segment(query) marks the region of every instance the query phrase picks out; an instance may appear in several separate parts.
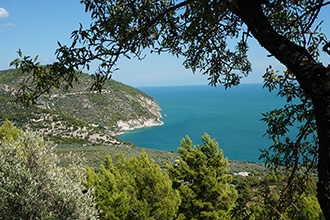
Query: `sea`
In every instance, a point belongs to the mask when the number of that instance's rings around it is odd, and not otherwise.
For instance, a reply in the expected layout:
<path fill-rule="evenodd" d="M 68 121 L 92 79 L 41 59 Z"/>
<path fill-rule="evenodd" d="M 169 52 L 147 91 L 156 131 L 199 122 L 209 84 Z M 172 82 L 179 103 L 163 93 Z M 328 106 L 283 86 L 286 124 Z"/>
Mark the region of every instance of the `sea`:
<path fill-rule="evenodd" d="M 264 162 L 259 160 L 260 153 L 260 149 L 268 148 L 272 143 L 265 134 L 267 127 L 266 123 L 261 121 L 262 113 L 278 108 L 282 107 L 285 102 L 273 92 L 271 93 L 260 84 L 243 84 L 225 90 L 222 86 L 213 87 L 208 85 L 190 86 L 143 87 L 139 89 L 146 93 L 155 99 L 161 108 L 163 117 L 161 120 L 165 123 L 161 126 L 143 128 L 125 132 L 123 135 L 119 135 L 118 138 L 132 143 L 138 147 L 155 149 L 163 151 L 172 151 L 176 152 L 181 140 L 188 135 L 192 140 L 194 145 L 202 144 L 201 136 L 206 132 L 219 143 L 219 147 L 223 150 L 225 156 L 229 160 L 251 162 Z"/>

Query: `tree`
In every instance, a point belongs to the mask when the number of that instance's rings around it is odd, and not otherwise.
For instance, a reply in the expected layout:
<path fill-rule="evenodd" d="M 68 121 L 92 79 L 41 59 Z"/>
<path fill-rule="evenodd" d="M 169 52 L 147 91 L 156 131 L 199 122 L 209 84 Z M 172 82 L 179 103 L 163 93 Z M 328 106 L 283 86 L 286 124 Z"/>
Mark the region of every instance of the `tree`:
<path fill-rule="evenodd" d="M 0 140 L 5 141 L 12 141 L 17 138 L 17 136 L 21 134 L 21 130 L 17 128 L 7 119 L 6 119 L 0 127 Z"/>
<path fill-rule="evenodd" d="M 174 219 L 181 200 L 178 191 L 172 188 L 172 182 L 167 174 L 163 173 L 160 167 L 148 158 L 147 154 L 143 151 L 139 157 L 125 158 L 120 154 L 117 159 L 118 161 L 114 163 L 109 155 L 106 157 L 105 164 L 100 166 L 100 170 L 96 173 L 93 169 L 88 168 L 87 185 L 95 188 L 95 194 L 98 208 L 101 210 L 101 217 L 104 219 Z"/>
<path fill-rule="evenodd" d="M 232 177 L 229 173 L 229 165 L 228 160 L 224 158 L 223 153 L 218 147 L 218 143 L 207 134 L 205 133 L 202 137 L 203 145 L 193 146 L 191 140 L 188 136 L 182 140 L 178 151 L 181 156 L 178 162 L 173 165 L 169 164 L 167 166 L 168 171 L 173 183 L 173 187 L 179 190 L 181 196 L 182 202 L 179 208 L 179 219 L 229 219 L 231 207 L 232 209 L 237 198 L 237 192 L 232 184 L 230 184 Z"/>
<path fill-rule="evenodd" d="M 252 190 L 247 179 L 248 178 L 243 177 L 243 178 L 238 179 L 238 181 L 235 185 L 235 187 L 238 193 L 238 197 L 235 203 L 235 207 L 231 210 L 231 214 L 234 220 L 235 219 L 250 219 L 253 214 L 249 209 L 248 203 L 252 201 L 253 195 Z M 252 206 L 255 208 L 256 206 L 257 205 Z"/>
<path fill-rule="evenodd" d="M 58 61 L 52 65 L 54 69 L 48 68 L 44 71 L 48 74 L 39 74 L 40 70 L 34 64 L 33 59 L 22 56 L 11 64 L 33 74 L 32 83 L 38 92 L 31 92 L 27 87 L 18 95 L 31 101 L 44 91 L 49 91 L 47 85 L 57 86 L 58 78 L 52 76 L 57 76 L 71 83 L 75 75 L 74 69 L 89 68 L 90 62 L 97 60 L 100 64 L 95 76 L 96 81 L 93 87 L 100 90 L 104 81 L 110 76 L 117 61 L 121 56 L 128 57 L 132 56 L 142 60 L 144 48 L 159 53 L 166 52 L 185 58 L 184 67 L 209 75 L 210 84 L 215 85 L 219 83 L 228 87 L 239 84 L 239 79 L 251 72 L 251 66 L 247 56 L 248 46 L 248 39 L 255 38 L 269 53 L 286 66 L 288 70 L 284 75 L 283 82 L 293 79 L 313 105 L 313 114 L 317 129 L 318 199 L 326 218 L 330 220 L 330 100 L 329 95 L 330 69 L 318 60 L 322 48 L 324 52 L 330 55 L 330 45 L 325 36 L 319 32 L 321 23 L 316 23 L 318 14 L 322 8 L 330 4 L 330 1 L 318 0 L 295 1 L 271 0 L 252 0 L 196 1 L 190 0 L 176 1 L 164 0 L 138 1 L 82 0 L 91 16 L 92 20 L 90 27 L 86 29 L 82 27 L 72 32 L 73 45 L 67 46 L 59 44 L 57 55 Z M 229 47 L 228 41 L 237 40 L 237 45 L 233 48 Z M 50 80 L 50 83 L 42 84 L 43 80 Z M 48 73 L 54 71 L 54 75 Z M 290 150 L 290 144 L 286 149 Z"/>
<path fill-rule="evenodd" d="M 308 189 L 301 193 L 297 190 L 287 193 L 293 198 L 282 198 L 282 193 L 286 188 L 286 180 L 288 177 L 285 173 L 281 172 L 276 173 L 274 172 L 267 172 L 263 174 L 255 176 L 251 175 L 247 177 L 238 177 L 238 181 L 235 185 L 238 192 L 238 198 L 232 211 L 232 219 L 275 219 L 316 219 L 320 220 L 324 218 L 316 197 L 316 185 L 315 178 L 306 183 L 309 185 Z M 278 203 L 285 203 L 289 201 L 292 202 L 292 205 L 288 206 L 284 204 L 276 205 Z M 283 210 L 280 210 L 283 206 L 287 207 Z M 278 215 L 273 215 L 275 211 Z"/>
<path fill-rule="evenodd" d="M 300 198 L 302 205 L 300 206 L 302 206 L 301 210 L 302 210 L 296 217 L 296 219 L 302 219 L 300 220 L 307 219 L 320 219 L 320 220 L 324 219 L 319 205 L 317 202 L 317 197 L 316 199 L 314 195 L 307 195 L 303 194 Z"/>
<path fill-rule="evenodd" d="M 53 147 L 45 143 L 42 138 L 32 133 L 26 132 L 18 132 L 18 134 L 7 138 L 3 138 L 0 142 L 0 219 L 97 219 L 98 215 L 92 194 L 92 190 L 86 190 L 83 184 L 85 176 L 82 168 L 75 165 L 64 168 L 58 166 L 58 160 L 52 151 Z M 9 125 L 7 121 L 0 128 L 1 130 Z M 7 137 L 13 134 L 10 130 Z"/>

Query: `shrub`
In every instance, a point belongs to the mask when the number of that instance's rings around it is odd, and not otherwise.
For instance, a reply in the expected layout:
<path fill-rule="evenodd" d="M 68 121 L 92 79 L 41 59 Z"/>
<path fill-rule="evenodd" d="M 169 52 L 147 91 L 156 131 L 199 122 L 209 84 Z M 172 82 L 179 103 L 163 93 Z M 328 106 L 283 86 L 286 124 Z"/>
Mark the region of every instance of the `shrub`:
<path fill-rule="evenodd" d="M 76 165 L 72 165 L 66 168 L 62 168 L 58 166 L 59 161 L 53 151 L 53 146 L 45 143 L 41 137 L 29 132 L 23 132 L 10 141 L 0 140 L 0 219 L 97 219 L 97 212 L 93 201 L 92 190 L 86 190 L 83 183 L 84 175 L 83 169 Z"/>

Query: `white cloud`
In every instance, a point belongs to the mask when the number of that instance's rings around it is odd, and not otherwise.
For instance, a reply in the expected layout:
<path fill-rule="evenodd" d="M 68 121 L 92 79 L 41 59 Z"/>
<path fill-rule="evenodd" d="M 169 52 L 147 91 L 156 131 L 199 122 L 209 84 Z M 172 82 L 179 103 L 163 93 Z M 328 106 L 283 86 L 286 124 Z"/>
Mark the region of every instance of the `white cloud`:
<path fill-rule="evenodd" d="M 0 24 L 0 27 L 15 27 L 16 25 L 12 23 L 7 23 L 3 24 Z"/>
<path fill-rule="evenodd" d="M 5 9 L 0 7 L 0 18 L 5 18 L 9 16 L 9 14 Z"/>
<path fill-rule="evenodd" d="M 6 23 L 4 24 L 0 24 L 0 27 L 6 27 L 4 28 L 9 27 L 15 27 L 16 25 L 12 23 Z M 0 29 L 0 32 L 4 31 L 2 30 L 4 29 Z"/>

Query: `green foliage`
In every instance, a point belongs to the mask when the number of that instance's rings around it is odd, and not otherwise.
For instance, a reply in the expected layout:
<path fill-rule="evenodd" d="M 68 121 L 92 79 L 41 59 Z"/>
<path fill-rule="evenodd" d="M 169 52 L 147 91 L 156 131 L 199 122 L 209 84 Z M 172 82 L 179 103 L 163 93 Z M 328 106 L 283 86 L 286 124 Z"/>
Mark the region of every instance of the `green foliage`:
<path fill-rule="evenodd" d="M 53 147 L 45 143 L 40 137 L 28 132 L 23 132 L 10 141 L 0 141 L 0 219 L 56 219 L 97 219 L 97 211 L 93 199 L 92 190 L 87 190 L 83 185 L 84 177 L 84 173 L 82 169 L 75 165 L 65 168 L 58 167 L 58 159 L 52 152 Z"/>
<path fill-rule="evenodd" d="M 203 145 L 193 146 L 191 140 L 188 136 L 182 140 L 179 148 L 178 149 L 181 158 L 173 165 L 168 164 L 167 167 L 169 174 L 173 182 L 174 189 L 178 189 L 181 195 L 182 203 L 179 208 L 179 219 L 229 219 L 229 212 L 232 208 L 237 198 L 237 192 L 231 183 L 232 177 L 229 173 L 229 165 L 228 160 L 224 158 L 223 153 L 218 147 L 218 143 L 207 134 L 205 133 L 202 137 Z"/>
<path fill-rule="evenodd" d="M 232 216 L 237 218 L 238 219 L 242 218 L 243 219 L 247 219 L 250 215 L 249 210 L 248 210 L 245 208 L 247 204 L 247 203 L 251 201 L 253 197 L 253 194 L 247 178 L 242 178 L 236 183 L 235 187 L 238 193 L 238 197 L 235 203 L 235 207 L 231 211 Z"/>
<path fill-rule="evenodd" d="M 247 58 L 247 35 L 240 35 L 240 29 L 242 23 L 238 16 L 233 15 L 230 9 L 224 4 L 210 3 L 206 1 L 200 1 L 196 2 L 186 1 L 178 3 L 166 0 L 152 1 L 115 1 L 83 0 L 86 12 L 90 12 L 92 21 L 89 29 L 84 29 L 81 24 L 79 29 L 72 32 L 73 43 L 70 47 L 60 44 L 57 54 L 60 62 L 73 65 L 89 66 L 91 62 L 96 56 L 101 62 L 95 74 L 95 87 L 99 88 L 106 78 L 110 76 L 119 57 L 123 56 L 129 59 L 131 56 L 143 59 L 142 51 L 146 48 L 152 48 L 151 52 L 161 53 L 165 51 L 185 58 L 184 66 L 195 71 L 199 70 L 204 74 L 209 74 L 210 84 L 222 83 L 226 86 L 237 85 L 241 77 L 248 74 L 251 70 L 251 66 Z M 238 38 L 236 46 L 230 47 L 226 42 L 230 38 Z M 86 47 L 76 48 L 76 44 L 86 44 Z"/>
<path fill-rule="evenodd" d="M 72 144 L 57 144 L 57 146 L 55 149 L 56 154 L 60 157 L 60 161 L 63 166 L 66 166 L 70 164 L 71 160 L 68 156 L 71 153 L 75 155 L 84 157 L 84 165 L 91 167 L 97 170 L 99 169 L 100 165 L 104 163 L 104 156 L 108 154 L 113 155 L 117 155 L 123 153 L 127 157 L 138 157 L 142 151 L 146 151 L 150 159 L 163 168 L 165 163 L 173 163 L 180 157 L 180 153 L 174 152 L 162 151 L 153 149 L 136 147 L 133 145 L 122 146 L 102 145 L 95 145 L 85 144 L 81 145 L 76 143 Z M 263 164 L 259 163 L 244 162 L 234 161 L 230 161 L 229 165 L 231 173 L 237 173 L 243 170 L 248 171 L 253 175 L 259 176 L 261 174 L 267 173 L 271 170 Z"/>
<path fill-rule="evenodd" d="M 178 192 L 172 188 L 172 183 L 168 176 L 162 172 L 161 168 L 150 159 L 144 151 L 139 157 L 126 158 L 122 155 L 118 155 L 116 164 L 113 162 L 110 156 L 107 156 L 104 165 L 101 165 L 99 172 L 95 173 L 91 168 L 87 169 L 87 185 L 95 187 L 95 194 L 98 208 L 101 210 L 101 217 L 104 219 L 174 219 L 180 202 L 180 197 Z"/>
<path fill-rule="evenodd" d="M 318 202 L 317 199 L 316 195 L 308 195 L 304 194 L 300 196 L 300 202 L 301 206 L 300 210 L 296 215 L 295 219 L 299 220 L 310 219 L 321 220 L 325 219 L 323 216 L 322 211 Z"/>
<path fill-rule="evenodd" d="M 281 197 L 286 188 L 286 178 L 287 180 L 286 174 L 270 172 L 269 173 L 257 176 L 240 177 L 235 185 L 238 192 L 238 198 L 233 209 L 231 210 L 232 219 L 240 220 L 271 219 L 312 219 L 319 220 L 324 218 L 316 197 L 316 184 L 315 179 L 309 181 L 307 190 L 305 188 L 305 193 L 301 194 L 298 190 L 290 194 L 292 203 L 289 207 L 285 203 L 289 200 L 285 200 Z"/>
<path fill-rule="evenodd" d="M 198 71 L 209 76 L 210 84 L 215 85 L 219 83 L 227 87 L 239 84 L 241 78 L 248 75 L 251 70 L 251 65 L 248 59 L 248 40 L 252 35 L 255 23 L 247 23 L 246 14 L 247 14 L 259 21 L 267 20 L 266 26 L 282 36 L 287 40 L 305 48 L 314 57 L 319 57 L 319 46 L 327 44 L 326 35 L 319 33 L 319 24 L 313 25 L 321 8 L 328 4 L 318 0 L 300 1 L 252 1 L 254 10 L 244 6 L 244 1 L 175 1 L 163 0 L 141 1 L 80 0 L 85 6 L 85 11 L 91 15 L 91 23 L 86 29 L 82 25 L 71 33 L 72 44 L 68 46 L 59 43 L 59 48 L 56 52 L 58 60 L 53 67 L 42 68 L 36 60 L 24 55 L 18 50 L 19 57 L 10 64 L 24 72 L 32 72 L 36 91 L 48 92 L 49 86 L 57 88 L 62 79 L 66 83 L 68 88 L 76 78 L 77 72 L 72 70 L 85 68 L 89 70 L 91 62 L 99 60 L 99 68 L 95 71 L 93 88 L 101 91 L 106 81 L 116 69 L 116 63 L 120 57 L 143 59 L 145 49 L 158 53 L 167 52 L 184 58 L 183 65 L 194 72 Z M 256 38 L 265 46 L 267 40 Z M 54 77 L 47 72 L 55 71 Z M 30 93 L 24 97 L 29 98 Z M 24 92 L 29 92 L 25 88 Z M 49 83 L 45 83 L 48 79 Z"/>
<path fill-rule="evenodd" d="M 278 96 L 286 100 L 286 104 L 282 107 L 263 114 L 263 121 L 269 126 L 265 133 L 274 143 L 267 149 L 263 149 L 260 158 L 264 160 L 268 166 L 275 170 L 279 167 L 284 168 L 282 172 L 288 175 L 287 185 L 282 192 L 278 202 L 274 204 L 274 212 L 284 214 L 286 209 L 290 210 L 294 210 L 293 206 L 299 206 L 298 204 L 301 200 L 299 196 L 308 190 L 308 181 L 313 178 L 315 174 L 318 161 L 318 137 L 316 133 L 316 124 L 313 105 L 310 97 L 306 95 L 296 82 L 295 78 L 290 71 L 285 71 L 281 73 L 269 67 L 264 76 L 264 87 L 266 87 L 271 91 L 277 91 Z"/>
<path fill-rule="evenodd" d="M 72 68 L 65 66 L 64 63 L 55 63 L 51 65 L 42 66 L 38 61 L 38 56 L 32 58 L 29 56 L 24 56 L 20 50 L 17 51 L 19 57 L 11 62 L 10 65 L 18 69 L 21 74 L 25 74 L 24 80 L 20 84 L 20 89 L 16 92 L 17 100 L 27 106 L 35 102 L 38 97 L 45 93 L 50 93 L 52 88 L 60 88 L 61 85 L 66 90 L 70 87 L 72 87 L 73 83 L 77 81 L 77 72 Z M 32 90 L 30 89 L 31 87 L 36 89 Z"/>
<path fill-rule="evenodd" d="M 298 162 L 300 163 L 301 167 L 304 167 L 308 170 L 312 170 L 317 165 L 317 135 L 315 131 L 317 130 L 314 112 L 314 109 L 311 98 L 304 93 L 292 76 L 290 71 L 285 71 L 281 74 L 271 69 L 270 66 L 264 76 L 264 87 L 267 87 L 271 91 L 275 90 L 279 96 L 285 99 L 287 104 L 282 108 L 276 109 L 263 114 L 263 120 L 268 126 L 266 133 L 273 142 L 274 144 L 267 150 L 263 150 L 261 157 L 265 160 L 268 165 L 292 167 L 297 166 Z M 296 133 L 296 137 L 292 135 Z"/>
<path fill-rule="evenodd" d="M 9 141 L 9 142 L 14 140 L 18 137 L 17 136 L 21 134 L 21 130 L 15 127 L 10 121 L 6 119 L 0 127 L 0 141 Z"/>
<path fill-rule="evenodd" d="M 82 144 L 110 144 L 113 139 L 109 133 L 117 133 L 119 129 L 116 122 L 120 120 L 126 121 L 143 118 L 150 119 L 155 119 L 159 117 L 155 112 L 150 110 L 157 105 L 154 99 L 141 91 L 113 80 L 107 80 L 104 85 L 102 93 L 90 91 L 88 89 L 94 81 L 88 74 L 81 74 L 77 75 L 77 82 L 74 87 L 67 90 L 61 88 L 50 90 L 48 95 L 42 95 L 35 100 L 36 104 L 31 105 L 27 108 L 18 103 L 14 102 L 15 98 L 13 94 L 20 89 L 20 82 L 24 82 L 25 78 L 30 75 L 27 73 L 21 73 L 17 70 L 10 70 L 0 71 L 0 123 L 4 122 L 6 118 L 11 121 L 18 127 L 22 129 L 28 128 L 34 131 L 39 132 L 56 143 L 72 143 L 77 140 Z M 88 138 L 94 136 L 100 135 L 106 137 L 103 139 L 93 140 Z"/>

